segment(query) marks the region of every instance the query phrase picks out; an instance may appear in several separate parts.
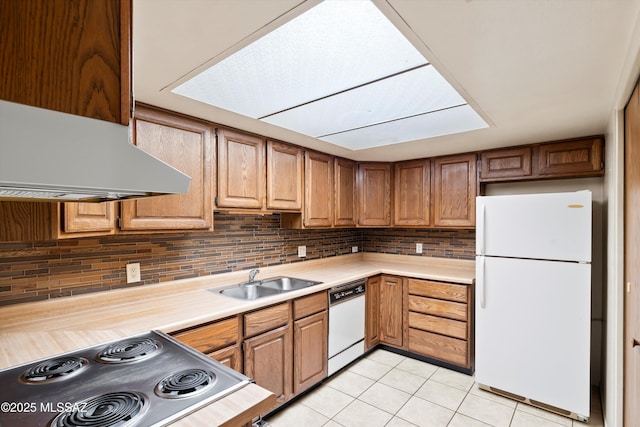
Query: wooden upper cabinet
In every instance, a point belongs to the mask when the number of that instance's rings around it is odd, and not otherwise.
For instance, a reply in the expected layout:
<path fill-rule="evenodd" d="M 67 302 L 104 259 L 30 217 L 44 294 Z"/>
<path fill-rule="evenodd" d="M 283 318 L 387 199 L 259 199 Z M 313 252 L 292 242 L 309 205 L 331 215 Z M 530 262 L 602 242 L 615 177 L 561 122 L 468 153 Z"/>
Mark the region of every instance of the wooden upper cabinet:
<path fill-rule="evenodd" d="M 335 189 L 334 196 L 334 226 L 356 226 L 356 185 L 357 163 L 352 161 L 341 158 L 334 158 L 334 181 Z"/>
<path fill-rule="evenodd" d="M 213 206 L 211 201 L 212 165 L 212 127 L 207 123 L 147 107 L 138 106 L 134 120 L 134 134 L 135 144 L 140 148 L 191 177 L 191 184 L 187 193 L 127 201 L 121 202 L 121 229 L 126 230 L 160 230 L 211 229 L 213 221 Z"/>
<path fill-rule="evenodd" d="M 526 147 L 520 147 L 483 152 L 480 155 L 480 180 L 487 180 L 525 179 L 532 176 L 532 147 L 528 146 Z"/>
<path fill-rule="evenodd" d="M 358 225 L 363 226 L 391 226 L 391 163 L 360 163 L 358 167 Z"/>
<path fill-rule="evenodd" d="M 0 1 L 0 14 L 2 33 L 0 40 L 0 99 L 47 109 L 119 123 L 128 124 L 130 107 L 130 52 L 131 0 L 31 0 L 27 1 Z"/>
<path fill-rule="evenodd" d="M 394 183 L 395 183 L 394 202 L 394 225 L 401 226 L 430 226 L 430 159 L 421 159 L 423 160 L 401 162 L 395 164 Z"/>
<path fill-rule="evenodd" d="M 107 234 L 116 234 L 117 226 L 116 202 L 94 203 L 78 203 L 71 202 L 60 204 L 61 216 L 61 232 L 71 234 L 67 237 L 78 237 L 78 234 L 92 233 Z M 62 234 L 60 237 L 66 237 Z"/>
<path fill-rule="evenodd" d="M 295 146 L 277 142 L 267 141 L 267 209 L 302 210 L 303 188 L 303 150 Z"/>
<path fill-rule="evenodd" d="M 557 177 L 569 176 L 574 177 L 583 174 L 593 176 L 595 172 L 602 172 L 599 174 L 604 174 L 603 156 L 603 138 L 596 137 L 587 139 L 571 140 L 560 142 L 538 145 L 538 172 L 541 176 L 550 175 Z"/>
<path fill-rule="evenodd" d="M 446 227 L 475 227 L 475 199 L 477 191 L 476 164 L 476 153 L 466 154 L 436 158 L 432 160 L 434 170 L 433 177 L 434 225 Z"/>
<path fill-rule="evenodd" d="M 217 133 L 218 153 L 218 183 L 217 206 L 229 208 L 245 208 L 262 209 L 265 205 L 266 174 L 265 169 L 265 141 L 259 137 L 224 129 L 218 129 Z"/>
<path fill-rule="evenodd" d="M 333 165 L 334 159 L 332 156 L 312 151 L 307 151 L 305 155 L 305 200 L 304 223 L 304 227 L 331 227 L 333 223 L 333 198 L 334 186 Z"/>

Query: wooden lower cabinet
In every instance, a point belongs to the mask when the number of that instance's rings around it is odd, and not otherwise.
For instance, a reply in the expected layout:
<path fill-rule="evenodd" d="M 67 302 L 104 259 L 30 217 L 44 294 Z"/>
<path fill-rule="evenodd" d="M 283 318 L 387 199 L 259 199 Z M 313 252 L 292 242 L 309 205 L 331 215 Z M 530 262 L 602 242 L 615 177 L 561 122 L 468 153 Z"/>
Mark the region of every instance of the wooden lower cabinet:
<path fill-rule="evenodd" d="M 379 322 L 380 332 L 380 343 L 392 345 L 398 347 L 403 347 L 403 278 L 394 276 L 382 276 L 380 284 L 380 308 L 379 312 L 380 318 Z"/>
<path fill-rule="evenodd" d="M 293 388 L 294 394 L 298 394 L 313 385 L 327 377 L 328 365 L 328 311 L 321 312 L 301 319 L 294 322 L 294 342 L 293 355 L 294 361 Z"/>
<path fill-rule="evenodd" d="M 365 296 L 366 300 L 365 327 L 365 347 L 367 350 L 374 347 L 380 343 L 380 288 L 381 276 L 375 276 L 367 280 L 366 287 L 366 292 Z"/>
<path fill-rule="evenodd" d="M 291 328 L 287 325 L 251 338 L 244 341 L 244 370 L 245 375 L 254 379 L 256 384 L 276 394 L 277 402 L 276 406 L 280 406 L 292 397 L 292 345 Z"/>
<path fill-rule="evenodd" d="M 240 345 L 235 345 L 212 352 L 207 355 L 226 366 L 239 372 L 243 372 L 242 359 L 242 354 L 241 350 Z"/>
<path fill-rule="evenodd" d="M 415 279 L 407 279 L 407 286 L 407 327 L 407 347 L 409 351 L 432 358 L 470 370 L 472 369 L 473 349 L 473 332 L 472 328 L 473 312 L 472 286 Z"/>

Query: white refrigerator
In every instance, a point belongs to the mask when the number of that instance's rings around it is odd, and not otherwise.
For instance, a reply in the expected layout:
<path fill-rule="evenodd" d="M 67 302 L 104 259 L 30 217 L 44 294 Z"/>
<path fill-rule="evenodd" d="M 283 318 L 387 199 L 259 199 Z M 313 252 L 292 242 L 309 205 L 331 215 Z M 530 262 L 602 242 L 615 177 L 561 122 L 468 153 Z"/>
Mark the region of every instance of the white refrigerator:
<path fill-rule="evenodd" d="M 479 196 L 476 203 L 477 215 L 476 247 L 475 378 L 481 388 L 505 395 L 579 420 L 586 420 L 590 412 L 590 336 L 592 217 L 592 199 L 590 190 L 570 193 L 561 193 L 497 196 Z"/>

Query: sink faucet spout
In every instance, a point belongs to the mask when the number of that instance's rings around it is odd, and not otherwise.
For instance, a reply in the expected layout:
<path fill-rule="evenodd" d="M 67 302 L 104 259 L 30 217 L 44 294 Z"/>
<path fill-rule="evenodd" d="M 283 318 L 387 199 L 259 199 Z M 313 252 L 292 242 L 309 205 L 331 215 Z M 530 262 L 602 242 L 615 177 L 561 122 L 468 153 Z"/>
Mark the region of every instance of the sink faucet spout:
<path fill-rule="evenodd" d="M 254 282 L 255 278 L 255 276 L 261 271 L 258 269 L 251 269 L 249 273 L 249 283 L 250 283 Z"/>

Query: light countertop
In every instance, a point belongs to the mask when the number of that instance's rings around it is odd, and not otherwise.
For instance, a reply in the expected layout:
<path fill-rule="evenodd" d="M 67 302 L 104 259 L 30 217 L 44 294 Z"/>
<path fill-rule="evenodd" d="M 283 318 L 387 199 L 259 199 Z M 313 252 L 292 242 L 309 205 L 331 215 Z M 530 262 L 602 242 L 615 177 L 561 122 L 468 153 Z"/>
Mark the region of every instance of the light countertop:
<path fill-rule="evenodd" d="M 380 274 L 387 274 L 473 285 L 475 274 L 475 261 L 370 253 L 359 253 L 335 257 L 262 268 L 255 280 L 284 275 L 323 282 L 312 287 L 249 301 L 240 300 L 221 295 L 216 291 L 248 280 L 248 271 L 226 273 L 79 296 L 0 307 L 0 369 L 122 338 L 154 329 L 168 333 L 327 289 L 340 284 Z M 216 404 L 228 400 L 233 404 L 232 395 L 184 419 L 196 423 L 200 415 L 215 409 Z M 266 391 L 252 384 L 249 391 L 257 396 Z"/>

